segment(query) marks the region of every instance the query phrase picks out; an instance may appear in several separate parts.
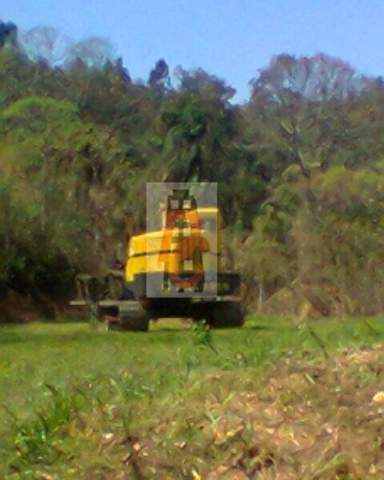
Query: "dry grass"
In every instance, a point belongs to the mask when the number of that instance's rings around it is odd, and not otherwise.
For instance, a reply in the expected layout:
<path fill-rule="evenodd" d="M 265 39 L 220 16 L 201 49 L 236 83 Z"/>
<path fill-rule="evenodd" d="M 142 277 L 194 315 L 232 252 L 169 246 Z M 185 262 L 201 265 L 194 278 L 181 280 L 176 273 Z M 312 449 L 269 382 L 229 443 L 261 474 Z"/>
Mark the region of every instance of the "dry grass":
<path fill-rule="evenodd" d="M 205 394 L 199 399 L 195 392 L 190 392 L 194 402 L 186 405 L 183 400 L 173 405 L 172 409 L 156 406 L 158 416 L 136 426 L 126 437 L 115 438 L 112 434 L 104 434 L 105 444 L 100 443 L 100 454 L 105 458 L 110 458 L 110 465 L 116 465 L 119 458 L 121 465 L 102 478 L 154 478 L 175 479 L 188 478 L 212 480 L 227 479 L 290 480 L 305 479 L 384 479 L 384 392 L 384 365 L 384 347 L 378 345 L 371 349 L 345 351 L 328 360 L 318 358 L 282 359 L 256 388 L 247 371 L 245 385 L 234 372 L 211 374 L 204 378 L 198 387 Z"/>

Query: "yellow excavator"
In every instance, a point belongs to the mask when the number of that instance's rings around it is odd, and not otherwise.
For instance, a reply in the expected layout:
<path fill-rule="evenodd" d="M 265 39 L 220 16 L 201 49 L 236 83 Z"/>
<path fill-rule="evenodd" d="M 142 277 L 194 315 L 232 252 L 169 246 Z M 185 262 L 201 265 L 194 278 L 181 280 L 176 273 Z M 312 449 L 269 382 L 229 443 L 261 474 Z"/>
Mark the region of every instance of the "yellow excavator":
<path fill-rule="evenodd" d="M 213 328 L 240 327 L 244 322 L 244 314 L 239 297 L 240 276 L 236 273 L 225 271 L 222 266 L 222 225 L 219 208 L 208 206 L 200 207 L 186 189 L 176 189 L 169 195 L 161 213 L 161 228 L 131 237 L 127 250 L 126 261 L 122 268 L 112 270 L 101 281 L 89 275 L 78 275 L 76 279 L 77 291 L 77 298 L 70 303 L 72 307 L 92 309 L 99 320 L 104 321 L 110 329 L 118 329 L 132 331 L 147 331 L 150 321 L 162 318 L 190 318 L 197 321 L 204 320 Z"/>

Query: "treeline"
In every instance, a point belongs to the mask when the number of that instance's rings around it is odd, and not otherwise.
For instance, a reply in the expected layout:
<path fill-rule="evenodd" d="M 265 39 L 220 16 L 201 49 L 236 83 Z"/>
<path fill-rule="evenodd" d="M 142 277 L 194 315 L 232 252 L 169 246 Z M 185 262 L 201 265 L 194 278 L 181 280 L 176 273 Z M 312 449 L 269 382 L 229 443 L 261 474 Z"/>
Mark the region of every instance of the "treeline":
<path fill-rule="evenodd" d="M 374 314 L 383 310 L 384 278 L 384 216 L 384 81 L 358 75 L 349 64 L 322 54 L 311 57 L 276 56 L 251 82 L 251 100 L 239 106 L 230 102 L 236 92 L 227 83 L 204 71 L 176 69 L 172 81 L 167 63 L 159 59 L 146 81 L 133 81 L 121 59 L 114 59 L 108 43 L 96 38 L 70 45 L 58 59 L 58 36 L 52 29 L 34 29 L 21 37 L 12 24 L 0 24 L 0 291 L 3 299 L 12 291 L 39 301 L 43 299 L 58 302 L 68 297 L 75 272 L 86 270 L 101 274 L 117 258 L 123 258 L 126 238 L 144 227 L 145 181 L 214 181 L 219 183 L 219 200 L 227 225 L 227 261 L 243 272 L 245 301 L 256 307 L 278 309 L 295 315 L 305 302 L 322 315 L 345 314 Z"/>

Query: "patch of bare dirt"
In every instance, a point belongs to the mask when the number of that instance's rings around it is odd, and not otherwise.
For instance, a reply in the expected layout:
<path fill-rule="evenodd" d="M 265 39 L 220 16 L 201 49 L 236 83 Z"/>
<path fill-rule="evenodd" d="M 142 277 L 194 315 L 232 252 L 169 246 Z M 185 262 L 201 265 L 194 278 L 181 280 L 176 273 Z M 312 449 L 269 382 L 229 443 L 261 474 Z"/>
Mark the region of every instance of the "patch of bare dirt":
<path fill-rule="evenodd" d="M 126 442 L 125 466 L 137 471 L 141 478 L 189 478 L 197 480 L 269 480 L 384 479 L 384 345 L 378 345 L 372 349 L 341 351 L 331 359 L 287 358 L 274 367 L 263 383 L 252 389 L 231 390 L 220 399 L 208 389 L 215 382 L 228 385 L 227 373 L 208 379 L 206 400 L 193 404 L 179 406 L 177 411 L 171 409 L 145 432 Z"/>

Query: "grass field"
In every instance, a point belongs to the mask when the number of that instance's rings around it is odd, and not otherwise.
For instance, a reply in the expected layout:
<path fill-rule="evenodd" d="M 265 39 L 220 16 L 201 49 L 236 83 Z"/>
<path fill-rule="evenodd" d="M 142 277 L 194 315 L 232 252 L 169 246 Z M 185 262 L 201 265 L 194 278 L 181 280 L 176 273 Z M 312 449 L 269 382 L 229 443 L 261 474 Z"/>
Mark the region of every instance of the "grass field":
<path fill-rule="evenodd" d="M 11 479 L 195 479 L 289 479 L 384 478 L 384 404 L 375 393 L 384 390 L 383 357 L 384 319 L 316 321 L 298 328 L 286 320 L 268 317 L 252 317 L 242 329 L 210 331 L 184 323 L 164 320 L 154 325 L 149 333 L 120 333 L 93 329 L 86 323 L 39 323 L 0 327 L 0 478 Z"/>

